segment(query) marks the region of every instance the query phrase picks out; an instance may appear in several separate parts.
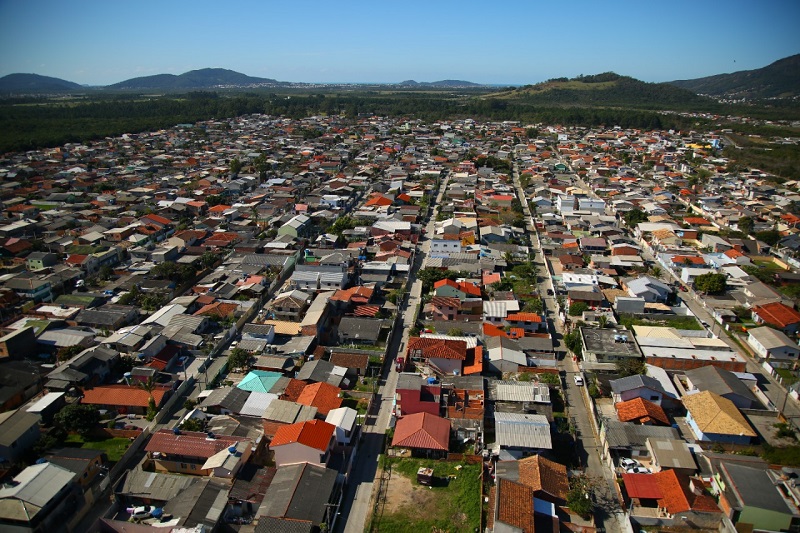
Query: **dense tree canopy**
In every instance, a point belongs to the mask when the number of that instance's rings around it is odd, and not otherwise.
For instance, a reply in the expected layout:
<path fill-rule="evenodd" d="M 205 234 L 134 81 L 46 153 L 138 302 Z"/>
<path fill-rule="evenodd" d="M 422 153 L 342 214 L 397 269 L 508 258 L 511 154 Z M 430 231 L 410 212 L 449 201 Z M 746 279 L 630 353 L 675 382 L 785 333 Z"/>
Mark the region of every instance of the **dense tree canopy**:
<path fill-rule="evenodd" d="M 725 291 L 727 284 L 726 282 L 727 278 L 724 274 L 708 273 L 696 277 L 694 283 L 695 289 L 707 294 L 719 294 Z"/>

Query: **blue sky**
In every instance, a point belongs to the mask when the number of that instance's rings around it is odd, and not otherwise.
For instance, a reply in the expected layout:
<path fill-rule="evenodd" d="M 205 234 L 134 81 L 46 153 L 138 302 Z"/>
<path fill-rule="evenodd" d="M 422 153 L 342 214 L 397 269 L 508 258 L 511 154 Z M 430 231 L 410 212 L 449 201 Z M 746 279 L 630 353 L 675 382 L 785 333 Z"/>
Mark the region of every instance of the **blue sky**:
<path fill-rule="evenodd" d="M 0 0 L 0 76 L 21 71 L 53 76 L 84 84 L 110 84 L 133 77 L 162 73 L 178 74 L 198 68 L 223 67 L 254 76 L 301 82 L 387 82 L 459 79 L 482 83 L 525 84 L 556 77 L 612 71 L 647 81 L 668 81 L 757 68 L 800 51 L 800 2 L 793 0 L 698 2 L 679 0 L 665 2 L 615 0 L 609 1 L 515 0 L 499 1 L 401 0 L 279 1 L 77 0 Z"/>

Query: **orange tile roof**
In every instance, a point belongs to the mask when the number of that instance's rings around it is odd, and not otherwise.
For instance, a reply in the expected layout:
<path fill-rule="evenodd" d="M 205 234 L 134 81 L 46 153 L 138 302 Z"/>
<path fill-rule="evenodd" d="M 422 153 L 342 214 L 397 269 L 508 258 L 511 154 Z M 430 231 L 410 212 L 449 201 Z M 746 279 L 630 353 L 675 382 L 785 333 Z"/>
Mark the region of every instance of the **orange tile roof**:
<path fill-rule="evenodd" d="M 341 389 L 327 383 L 319 382 L 305 386 L 296 401 L 299 404 L 316 407 L 321 415 L 327 415 L 330 410 L 337 408 L 341 406 L 342 400 L 339 396 Z"/>
<path fill-rule="evenodd" d="M 697 265 L 704 265 L 705 261 L 702 257 L 696 256 L 677 255 L 672 257 L 672 264 L 682 264 L 687 263 Z"/>
<path fill-rule="evenodd" d="M 662 491 L 657 482 L 657 478 L 651 474 L 631 474 L 623 473 L 622 477 L 624 484 L 625 491 L 630 498 L 647 499 L 661 499 L 663 495 Z"/>
<path fill-rule="evenodd" d="M 474 349 L 470 350 L 465 361 L 464 362 L 462 370 L 463 375 L 467 375 L 480 374 L 483 369 L 483 352 L 481 346 L 476 346 Z"/>
<path fill-rule="evenodd" d="M 535 455 L 518 460 L 519 476 L 519 481 L 524 484 L 530 487 L 535 491 L 543 491 L 565 501 L 569 490 L 569 486 L 566 466 L 547 459 L 539 455 Z"/>
<path fill-rule="evenodd" d="M 296 402 L 298 398 L 307 384 L 303 381 L 298 380 L 293 378 L 291 378 L 280 398 L 287 401 Z"/>
<path fill-rule="evenodd" d="M 616 403 L 615 406 L 620 422 L 637 421 L 641 423 L 656 422 L 666 425 L 670 425 L 668 417 L 662 408 L 658 405 L 642 398 L 638 397 L 628 401 Z"/>
<path fill-rule="evenodd" d="M 282 426 L 278 428 L 270 444 L 270 448 L 293 443 L 299 443 L 318 450 L 323 451 L 327 449 L 335 430 L 335 426 L 322 420 L 311 420 Z"/>
<path fill-rule="evenodd" d="M 496 487 L 492 489 L 497 491 L 493 503 L 496 502 L 497 508 L 493 514 L 493 519 L 513 527 L 524 533 L 533 533 L 535 529 L 533 506 L 534 497 L 532 488 L 508 479 L 498 478 Z"/>
<path fill-rule="evenodd" d="M 397 422 L 391 446 L 410 448 L 430 449 L 448 451 L 449 447 L 450 421 L 430 413 L 423 412 L 401 417 Z"/>
<path fill-rule="evenodd" d="M 656 478 L 656 482 L 662 493 L 662 497 L 658 501 L 659 506 L 667 509 L 668 512 L 673 515 L 691 510 L 711 512 L 721 512 L 719 508 L 711 497 L 703 494 L 697 496 L 689 490 L 688 482 L 688 478 L 684 477 L 679 478 L 674 470 L 668 469 L 651 475 Z"/>
<path fill-rule="evenodd" d="M 707 226 L 711 225 L 711 222 L 701 217 L 684 217 L 683 221 L 691 225 L 698 225 L 703 226 L 703 225 Z"/>
<path fill-rule="evenodd" d="M 800 313 L 784 304 L 780 302 L 775 302 L 767 304 L 753 307 L 752 311 L 760 317 L 764 322 L 784 328 L 792 324 L 800 322 Z"/>
<path fill-rule="evenodd" d="M 421 357 L 426 358 L 460 359 L 462 361 L 466 359 L 466 342 L 457 340 L 447 340 L 430 338 L 410 337 L 408 343 L 407 351 L 410 354 L 417 350 L 421 351 Z"/>
<path fill-rule="evenodd" d="M 239 306 L 237 304 L 221 302 L 217 301 L 206 305 L 194 313 L 195 316 L 206 315 L 220 317 L 227 317 L 233 314 Z"/>
<path fill-rule="evenodd" d="M 542 317 L 535 313 L 528 313 L 522 312 L 520 313 L 514 313 L 510 314 L 505 318 L 509 321 L 518 321 L 539 323 L 542 322 Z"/>
<path fill-rule="evenodd" d="M 221 213 L 229 209 L 232 209 L 230 205 L 219 204 L 212 207 L 207 211 L 210 213 Z"/>
<path fill-rule="evenodd" d="M 731 259 L 735 259 L 746 255 L 735 249 L 732 248 L 722 253 Z"/>
<path fill-rule="evenodd" d="M 136 386 L 117 384 L 113 385 L 100 386 L 85 390 L 80 403 L 87 404 L 124 407 L 147 407 L 150 397 L 148 392 Z M 157 388 L 152 391 L 152 395 L 157 405 L 160 405 L 168 389 L 161 388 Z"/>
<path fill-rule="evenodd" d="M 494 272 L 490 273 L 484 273 L 482 276 L 482 282 L 484 286 L 487 286 L 497 282 L 501 282 L 501 277 L 500 273 Z"/>

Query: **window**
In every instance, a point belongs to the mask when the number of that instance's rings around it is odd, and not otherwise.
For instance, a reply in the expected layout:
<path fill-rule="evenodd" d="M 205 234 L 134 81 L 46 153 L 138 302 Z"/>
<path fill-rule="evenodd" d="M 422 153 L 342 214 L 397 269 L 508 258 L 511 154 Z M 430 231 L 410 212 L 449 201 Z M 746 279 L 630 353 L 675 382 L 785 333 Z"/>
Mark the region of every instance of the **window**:
<path fill-rule="evenodd" d="M 183 469 L 187 469 L 187 464 L 185 463 L 180 463 L 180 468 Z"/>
<path fill-rule="evenodd" d="M 652 401 L 658 401 L 660 399 L 659 396 L 651 396 L 650 399 Z"/>

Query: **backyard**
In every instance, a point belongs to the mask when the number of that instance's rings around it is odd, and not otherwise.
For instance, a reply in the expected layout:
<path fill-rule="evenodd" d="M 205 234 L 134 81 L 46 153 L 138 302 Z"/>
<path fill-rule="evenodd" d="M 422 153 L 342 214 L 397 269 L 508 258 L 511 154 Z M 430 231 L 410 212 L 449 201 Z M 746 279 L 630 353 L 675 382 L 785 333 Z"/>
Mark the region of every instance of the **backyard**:
<path fill-rule="evenodd" d="M 387 466 L 391 466 L 391 475 L 385 495 L 385 501 L 380 504 L 373 522 L 372 531 L 391 532 L 422 531 L 461 532 L 478 530 L 481 522 L 482 496 L 482 464 L 475 464 L 407 458 L 386 459 Z M 416 474 L 420 467 L 434 467 L 434 483 L 430 488 L 417 483 Z"/>
<path fill-rule="evenodd" d="M 105 452 L 110 462 L 114 463 L 120 460 L 130 445 L 130 440 L 127 438 L 119 438 L 97 439 L 89 437 L 82 437 L 76 434 L 70 434 L 64 442 L 64 445 L 68 447 L 85 448 L 100 450 Z"/>

